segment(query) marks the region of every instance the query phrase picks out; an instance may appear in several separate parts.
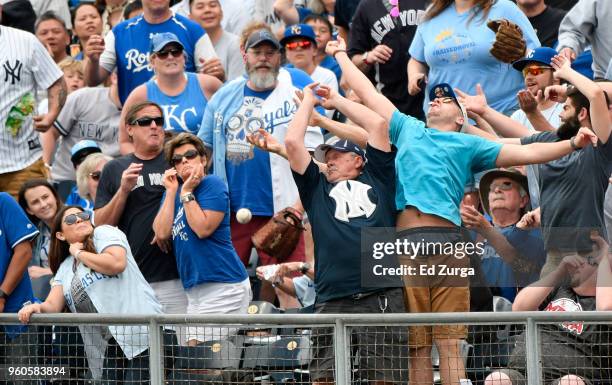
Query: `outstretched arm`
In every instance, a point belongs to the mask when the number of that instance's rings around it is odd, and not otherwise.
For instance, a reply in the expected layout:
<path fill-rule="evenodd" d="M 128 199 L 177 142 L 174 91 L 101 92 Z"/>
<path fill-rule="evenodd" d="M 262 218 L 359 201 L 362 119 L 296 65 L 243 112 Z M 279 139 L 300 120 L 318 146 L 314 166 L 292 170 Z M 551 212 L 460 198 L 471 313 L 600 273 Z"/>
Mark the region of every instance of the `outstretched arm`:
<path fill-rule="evenodd" d="M 319 83 L 312 83 L 303 89 L 303 98 L 298 109 L 295 114 L 293 119 L 290 123 L 285 138 L 285 145 L 291 169 L 297 173 L 303 175 L 311 161 L 311 157 L 305 146 L 304 139 L 310 116 L 315 106 L 316 102 L 313 90 Z"/>
<path fill-rule="evenodd" d="M 325 52 L 336 59 L 342 70 L 343 76 L 349 86 L 358 96 L 362 101 L 364 105 L 381 116 L 388 122 L 390 122 L 392 115 L 397 108 L 385 97 L 377 91 L 370 81 L 354 64 L 348 56 L 346 52 L 346 46 L 344 40 L 339 37 L 337 41 L 329 41 Z"/>
<path fill-rule="evenodd" d="M 596 83 L 577 72 L 571 68 L 569 60 L 562 56 L 557 55 L 552 60 L 552 66 L 556 70 L 553 76 L 566 80 L 574 85 L 581 93 L 587 97 L 590 103 L 590 117 L 592 128 L 599 139 L 602 143 L 607 143 L 612 128 L 611 123 L 610 116 L 603 89 Z"/>
<path fill-rule="evenodd" d="M 498 155 L 496 162 L 496 167 L 506 167 L 529 164 L 542 163 L 548 162 L 559 158 L 568 154 L 578 148 L 582 148 L 590 144 L 597 145 L 597 138 L 591 131 L 586 128 L 581 128 L 576 136 L 571 139 L 553 143 L 534 143 L 526 145 L 517 145 L 507 144 L 503 145 Z"/>

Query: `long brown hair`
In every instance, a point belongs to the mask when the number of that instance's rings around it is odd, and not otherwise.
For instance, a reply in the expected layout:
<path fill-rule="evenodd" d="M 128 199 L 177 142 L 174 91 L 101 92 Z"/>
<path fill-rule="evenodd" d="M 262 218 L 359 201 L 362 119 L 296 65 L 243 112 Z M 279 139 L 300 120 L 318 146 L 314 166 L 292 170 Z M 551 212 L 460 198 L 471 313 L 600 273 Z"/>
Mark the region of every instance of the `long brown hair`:
<path fill-rule="evenodd" d="M 54 218 L 53 225 L 51 229 L 51 238 L 49 250 L 49 266 L 55 276 L 62 262 L 70 255 L 69 250 L 70 246 L 68 242 L 58 239 L 56 235 L 57 233 L 62 231 L 62 227 L 63 217 L 66 211 L 70 209 L 79 209 L 80 211 L 84 211 L 82 207 L 74 205 L 68 205 L 60 209 Z M 83 250 L 96 253 L 93 242 L 93 233 L 83 242 L 84 246 Z"/>
<path fill-rule="evenodd" d="M 447 8 L 452 5 L 456 1 L 452 0 L 432 0 L 430 5 L 427 9 L 423 21 L 426 21 L 432 19 L 440 14 Z M 475 5 L 471 8 L 477 8 L 477 12 L 475 12 L 469 17 L 468 24 L 479 12 L 482 16 L 482 20 L 484 21 L 487 19 L 489 12 L 493 5 L 496 0 L 474 0 Z"/>

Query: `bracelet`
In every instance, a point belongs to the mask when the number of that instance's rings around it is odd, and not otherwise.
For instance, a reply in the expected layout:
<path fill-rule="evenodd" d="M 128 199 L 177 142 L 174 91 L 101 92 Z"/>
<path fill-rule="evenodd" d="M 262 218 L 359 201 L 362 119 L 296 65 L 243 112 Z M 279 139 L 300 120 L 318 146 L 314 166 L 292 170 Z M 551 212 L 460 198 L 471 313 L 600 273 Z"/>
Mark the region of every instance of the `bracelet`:
<path fill-rule="evenodd" d="M 333 53 L 332 57 L 335 59 L 335 58 L 337 54 L 337 53 L 342 52 L 346 53 L 347 51 L 344 49 L 339 49 Z"/>
<path fill-rule="evenodd" d="M 575 144 L 575 140 L 576 136 L 574 136 L 570 138 L 570 144 L 572 149 L 574 150 L 578 150 L 581 148 L 579 147 Z"/>
<path fill-rule="evenodd" d="M 74 258 L 80 261 L 79 256 L 84 250 L 82 249 L 78 251 L 77 252 L 74 257 L 76 257 Z"/>

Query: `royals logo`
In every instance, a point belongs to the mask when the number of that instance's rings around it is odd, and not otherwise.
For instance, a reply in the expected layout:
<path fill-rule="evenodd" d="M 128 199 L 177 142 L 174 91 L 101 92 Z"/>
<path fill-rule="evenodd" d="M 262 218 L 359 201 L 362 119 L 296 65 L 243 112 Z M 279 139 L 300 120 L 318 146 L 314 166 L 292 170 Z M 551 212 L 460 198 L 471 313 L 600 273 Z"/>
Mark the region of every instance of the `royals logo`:
<path fill-rule="evenodd" d="M 301 27 L 299 25 L 295 25 L 291 27 L 291 33 L 294 35 L 300 35 L 301 33 Z"/>
<path fill-rule="evenodd" d="M 358 181 L 350 180 L 346 180 L 338 183 L 330 191 L 329 195 L 336 203 L 335 218 L 345 222 L 349 222 L 350 218 L 356 218 L 364 215 L 369 218 L 376 209 L 376 205 L 372 203 L 368 195 L 368 191 L 372 188 L 370 186 Z"/>

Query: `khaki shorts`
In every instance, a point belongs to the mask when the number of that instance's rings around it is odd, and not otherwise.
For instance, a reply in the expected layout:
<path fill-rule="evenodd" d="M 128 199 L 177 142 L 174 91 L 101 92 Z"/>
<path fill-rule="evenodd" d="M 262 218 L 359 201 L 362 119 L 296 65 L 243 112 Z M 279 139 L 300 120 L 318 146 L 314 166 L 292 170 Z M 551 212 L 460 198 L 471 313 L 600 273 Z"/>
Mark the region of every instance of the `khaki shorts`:
<path fill-rule="evenodd" d="M 399 257 L 399 263 L 413 270 L 416 274 L 404 275 L 406 310 L 411 313 L 467 312 L 470 310 L 469 274 L 470 270 L 470 258 L 466 254 L 462 257 L 451 255 L 430 255 L 413 258 L 407 257 Z M 467 325 L 448 325 L 420 326 L 409 326 L 409 348 L 415 348 L 431 346 L 433 340 L 448 339 L 467 339 Z M 452 233 L 445 234 L 445 230 L 441 230 L 440 242 L 456 240 L 456 235 Z M 407 236 L 419 239 L 418 228 L 416 234 L 412 232 Z"/>
<path fill-rule="evenodd" d="M 40 178 L 45 179 L 49 179 L 49 172 L 41 158 L 36 161 L 31 165 L 23 169 L 18 171 L 0 174 L 0 190 L 8 193 L 16 199 L 20 188 L 28 180 Z"/>

